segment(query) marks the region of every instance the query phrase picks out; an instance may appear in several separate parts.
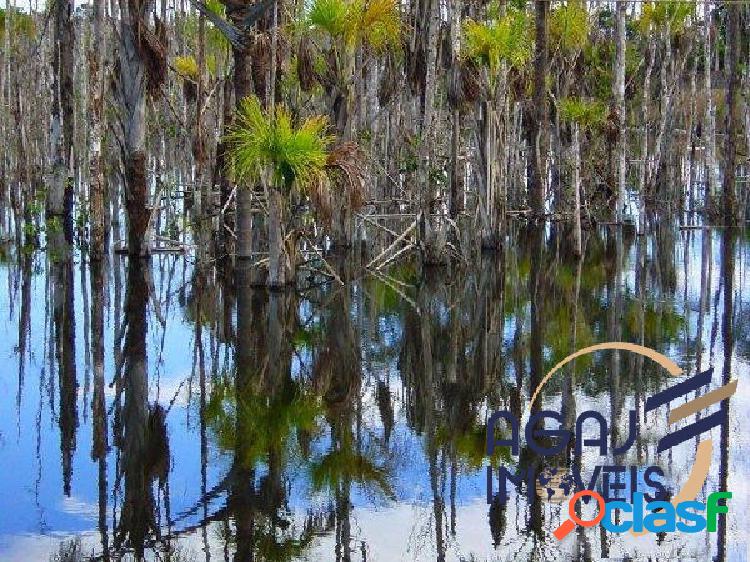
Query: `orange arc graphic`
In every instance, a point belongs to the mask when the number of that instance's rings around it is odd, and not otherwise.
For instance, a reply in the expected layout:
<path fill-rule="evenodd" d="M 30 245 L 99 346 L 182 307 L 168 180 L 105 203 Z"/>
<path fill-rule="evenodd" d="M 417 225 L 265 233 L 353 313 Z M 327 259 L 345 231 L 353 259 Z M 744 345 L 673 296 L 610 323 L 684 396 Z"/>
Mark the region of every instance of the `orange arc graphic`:
<path fill-rule="evenodd" d="M 651 359 L 663 367 L 673 376 L 678 376 L 682 373 L 682 369 L 672 360 L 660 353 L 650 348 L 636 344 L 625 342 L 607 342 L 586 347 L 569 355 L 555 365 L 545 376 L 539 384 L 532 395 L 529 402 L 529 411 L 541 390 L 551 377 L 561 368 L 576 358 L 602 350 L 621 350 L 633 352 L 642 355 Z"/>

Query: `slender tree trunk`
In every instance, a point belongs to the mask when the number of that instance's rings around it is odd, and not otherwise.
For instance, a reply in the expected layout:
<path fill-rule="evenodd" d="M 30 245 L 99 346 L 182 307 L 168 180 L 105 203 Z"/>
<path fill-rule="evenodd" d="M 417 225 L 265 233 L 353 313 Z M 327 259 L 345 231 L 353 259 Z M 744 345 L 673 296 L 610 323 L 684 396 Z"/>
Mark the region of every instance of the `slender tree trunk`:
<path fill-rule="evenodd" d="M 460 165 L 461 131 L 460 111 L 457 108 L 452 111 L 451 127 L 452 131 L 451 136 L 451 183 L 450 206 L 450 217 L 455 220 L 463 209 L 463 174 Z"/>
<path fill-rule="evenodd" d="M 649 106 L 651 99 L 651 76 L 655 62 L 655 46 L 649 42 L 648 51 L 649 51 L 647 67 L 644 76 L 641 108 L 642 129 L 641 138 L 641 164 L 639 182 L 639 226 L 638 230 L 639 234 L 645 234 L 646 216 L 646 209 L 647 173 L 649 166 L 649 152 L 648 154 L 650 129 L 649 116 Z"/>
<path fill-rule="evenodd" d="M 740 130 L 740 92 L 741 82 L 740 65 L 741 35 L 742 5 L 736 2 L 727 2 L 727 26 L 728 56 L 726 102 L 727 111 L 726 132 L 727 137 L 726 148 L 726 160 L 723 190 L 723 210 L 725 224 L 733 224 L 737 221 L 736 204 L 736 194 L 737 140 Z"/>
<path fill-rule="evenodd" d="M 573 180 L 575 204 L 574 211 L 574 250 L 577 256 L 582 256 L 582 238 L 581 215 L 581 161 L 579 131 L 579 124 L 574 122 L 573 125 L 573 143 L 574 161 Z"/>
<path fill-rule="evenodd" d="M 281 288 L 291 281 L 287 265 L 288 258 L 285 250 L 284 231 L 283 225 L 284 223 L 284 203 L 283 196 L 279 189 L 271 186 L 268 190 L 269 199 L 268 204 L 269 213 L 268 232 L 269 253 L 268 272 L 268 286 L 272 288 Z"/>
<path fill-rule="evenodd" d="M 47 203 L 47 217 L 57 217 L 63 221 L 63 226 L 68 242 L 72 241 L 73 227 L 72 221 L 73 185 L 70 176 L 70 166 L 72 161 L 74 106 L 73 77 L 74 71 L 74 34 L 72 16 L 74 5 L 73 0 L 56 0 L 54 7 L 54 20 L 52 117 L 51 137 L 53 165 L 53 175 Z"/>
<path fill-rule="evenodd" d="M 705 123 L 703 136 L 704 140 L 706 187 L 704 205 L 710 208 L 719 183 L 716 163 L 715 120 L 715 107 L 713 101 L 712 74 L 712 50 L 711 46 L 712 18 L 712 4 L 707 0 L 704 4 L 704 81 L 704 97 L 706 101 L 705 114 Z"/>
<path fill-rule="evenodd" d="M 615 220 L 621 223 L 625 202 L 626 178 L 626 154 L 627 138 L 626 127 L 625 80 L 626 28 L 626 10 L 627 4 L 626 0 L 618 0 L 616 8 L 616 47 L 615 78 L 613 84 L 615 102 L 617 111 L 618 125 L 617 154 L 617 198 Z"/>
<path fill-rule="evenodd" d="M 150 1 L 146 0 L 132 0 L 127 2 L 120 0 L 119 67 L 118 93 L 121 105 L 120 121 L 122 137 L 122 158 L 124 166 L 125 191 L 125 204 L 128 220 L 128 253 L 132 256 L 147 256 L 150 251 L 147 235 L 150 218 L 146 169 L 146 103 L 147 85 L 146 62 L 142 43 Z"/>
<path fill-rule="evenodd" d="M 105 207 L 105 187 L 102 160 L 102 134 L 104 55 L 106 47 L 104 41 L 104 7 L 102 2 L 94 2 L 93 7 L 94 13 L 93 32 L 88 55 L 90 89 L 89 104 L 90 132 L 90 146 L 89 150 L 90 166 L 90 205 L 91 227 L 91 255 L 93 259 L 102 259 L 105 251 L 105 229 L 104 225 Z"/>
<path fill-rule="evenodd" d="M 533 109 L 529 127 L 529 145 L 531 162 L 529 183 L 530 197 L 530 204 L 532 213 L 537 220 L 542 219 L 544 215 L 546 174 L 547 138 L 547 125 L 548 111 L 546 82 L 549 70 L 548 51 L 548 23 L 550 4 L 547 0 L 536 0 L 535 35 L 536 39 L 535 48 L 534 75 Z"/>

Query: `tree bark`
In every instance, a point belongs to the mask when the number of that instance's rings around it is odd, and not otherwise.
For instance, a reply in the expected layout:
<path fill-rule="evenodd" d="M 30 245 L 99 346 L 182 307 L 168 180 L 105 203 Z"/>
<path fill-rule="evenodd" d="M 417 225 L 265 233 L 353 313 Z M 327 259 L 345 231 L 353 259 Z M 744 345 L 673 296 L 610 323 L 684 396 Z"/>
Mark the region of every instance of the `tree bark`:
<path fill-rule="evenodd" d="M 91 246 L 90 250 L 92 259 L 102 260 L 105 250 L 104 204 L 105 198 L 104 193 L 105 187 L 102 163 L 102 135 L 104 55 L 105 49 L 103 28 L 104 24 L 104 7 L 102 2 L 94 2 L 93 7 L 94 12 L 93 33 L 88 54 L 89 74 L 89 86 L 90 146 L 89 150 L 90 186 Z"/>
<path fill-rule="evenodd" d="M 119 69 L 118 92 L 121 106 L 120 119 L 125 185 L 125 203 L 128 219 L 128 252 L 130 256 L 147 256 L 150 252 L 147 234 L 150 217 L 148 205 L 148 188 L 146 170 L 146 124 L 145 120 L 147 77 L 143 50 L 140 44 L 146 23 L 150 0 L 120 0 Z"/>
<path fill-rule="evenodd" d="M 548 39 L 549 29 L 548 24 L 550 4 L 547 0 L 535 0 L 535 35 L 536 39 L 535 48 L 534 75 L 533 109 L 528 128 L 529 132 L 530 175 L 529 179 L 530 203 L 533 216 L 537 220 L 543 219 L 545 211 L 546 158 L 548 141 L 547 128 L 548 107 L 547 100 L 546 81 L 549 69 L 548 52 Z"/>
<path fill-rule="evenodd" d="M 56 0 L 54 8 L 54 22 L 52 116 L 51 137 L 53 165 L 53 176 L 47 203 L 47 218 L 57 217 L 62 219 L 66 239 L 71 243 L 73 232 L 72 216 L 73 198 L 73 186 L 70 176 L 70 165 L 72 157 L 74 112 L 73 76 L 74 72 L 74 32 L 72 18 L 74 6 L 73 0 Z"/>
<path fill-rule="evenodd" d="M 626 147 L 627 141 L 626 122 L 625 87 L 626 21 L 626 0 L 618 0 L 616 8 L 616 52 L 614 90 L 614 97 L 617 111 L 618 123 L 617 156 L 617 199 L 615 217 L 616 222 L 622 222 L 622 214 L 625 202 L 626 178 Z"/>
<path fill-rule="evenodd" d="M 736 196 L 737 138 L 739 131 L 740 88 L 741 84 L 740 67 L 742 5 L 736 2 L 730 2 L 727 7 L 728 79 L 726 94 L 727 119 L 726 126 L 727 139 L 726 144 L 726 163 L 725 167 L 722 204 L 725 223 L 728 225 L 737 222 L 736 209 Z"/>
<path fill-rule="evenodd" d="M 704 4 L 704 54 L 704 96 L 706 101 L 705 116 L 705 130 L 703 134 L 705 150 L 705 170 L 706 176 L 705 205 L 710 208 L 712 199 L 718 186 L 718 174 L 716 166 L 715 118 L 715 109 L 713 101 L 712 74 L 712 53 L 711 44 L 712 18 L 711 3 L 707 0 Z"/>
<path fill-rule="evenodd" d="M 582 239 L 581 216 L 581 200 L 580 196 L 581 188 L 581 159 L 580 150 L 579 127 L 579 123 L 573 123 L 573 141 L 574 163 L 573 178 L 575 205 L 574 210 L 574 251 L 577 256 L 582 256 Z"/>

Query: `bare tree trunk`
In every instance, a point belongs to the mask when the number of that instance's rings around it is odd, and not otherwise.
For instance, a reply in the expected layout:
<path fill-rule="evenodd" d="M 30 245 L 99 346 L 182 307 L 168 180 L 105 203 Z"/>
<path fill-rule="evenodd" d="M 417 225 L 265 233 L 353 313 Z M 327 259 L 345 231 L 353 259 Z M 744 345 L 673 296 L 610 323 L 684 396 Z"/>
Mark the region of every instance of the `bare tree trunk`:
<path fill-rule="evenodd" d="M 288 259 L 285 249 L 284 238 L 284 213 L 283 215 L 284 203 L 283 196 L 279 189 L 271 186 L 268 191 L 268 207 L 269 211 L 268 228 L 269 257 L 268 270 L 268 286 L 272 288 L 281 288 L 291 281 L 287 265 Z"/>
<path fill-rule="evenodd" d="M 543 218 L 545 210 L 545 187 L 546 179 L 547 133 L 546 125 L 548 116 L 546 79 L 549 71 L 548 50 L 548 22 L 550 3 L 545 0 L 536 0 L 535 35 L 536 39 L 535 48 L 533 108 L 529 126 L 529 146 L 531 162 L 529 183 L 530 197 L 530 204 L 533 214 L 537 220 Z"/>
<path fill-rule="evenodd" d="M 148 205 L 148 189 L 146 171 L 146 124 L 145 120 L 147 85 L 147 73 L 145 55 L 143 45 L 148 11 L 150 4 L 150 0 L 120 0 L 119 61 L 119 70 L 118 91 L 121 108 L 120 117 L 122 156 L 125 184 L 125 204 L 128 220 L 128 253 L 132 256 L 147 256 L 150 251 L 147 234 L 150 217 Z"/>
<path fill-rule="evenodd" d="M 73 227 L 72 222 L 73 186 L 70 176 L 70 164 L 72 159 L 74 106 L 73 80 L 74 66 L 73 50 L 74 46 L 74 35 L 72 17 L 74 6 L 73 0 L 57 0 L 54 7 L 53 84 L 52 100 L 51 153 L 53 160 L 52 172 L 53 176 L 47 202 L 47 214 L 49 218 L 56 217 L 62 219 L 64 231 L 69 242 L 72 241 Z"/>
<path fill-rule="evenodd" d="M 613 84 L 615 104 L 617 109 L 618 127 L 617 156 L 617 198 L 615 220 L 621 223 L 625 201 L 626 179 L 626 152 L 627 138 L 626 127 L 625 80 L 626 26 L 626 0 L 618 0 L 616 10 L 616 46 L 615 79 Z"/>
<path fill-rule="evenodd" d="M 451 126 L 452 124 L 451 151 L 451 183 L 450 206 L 450 217 L 455 220 L 458 215 L 463 209 L 463 175 L 460 164 L 461 130 L 460 111 L 455 108 L 452 112 Z"/>
<path fill-rule="evenodd" d="M 715 107 L 713 101 L 712 74 L 712 51 L 711 47 L 712 15 L 711 3 L 707 0 L 704 4 L 704 95 L 706 102 L 704 135 L 705 157 L 706 187 L 704 204 L 709 207 L 718 187 L 718 173 L 716 165 L 715 120 Z"/>
<path fill-rule="evenodd" d="M 726 130 L 727 137 L 726 152 L 726 160 L 723 190 L 723 211 L 725 224 L 733 224 L 737 221 L 736 210 L 736 195 L 735 191 L 737 159 L 737 137 L 740 131 L 739 125 L 740 119 L 739 111 L 740 105 L 740 88 L 741 84 L 740 63 L 742 5 L 732 1 L 727 7 L 727 19 L 728 63 L 727 72 L 728 72 L 726 96 L 727 115 Z"/>
<path fill-rule="evenodd" d="M 581 217 L 581 199 L 580 195 L 581 189 L 581 159 L 580 150 L 579 123 L 573 122 L 573 143 L 574 161 L 573 180 L 575 204 L 574 211 L 574 249 L 577 256 L 582 256 L 582 240 Z"/>
<path fill-rule="evenodd" d="M 655 46 L 650 42 L 648 48 L 649 53 L 647 67 L 645 72 L 641 108 L 642 129 L 641 138 L 641 164 L 639 182 L 639 225 L 638 230 L 639 234 L 645 234 L 646 214 L 646 207 L 645 203 L 646 197 L 647 173 L 649 165 L 649 155 L 648 151 L 649 143 L 650 126 L 649 119 L 649 106 L 651 95 L 651 76 L 655 62 Z"/>
<path fill-rule="evenodd" d="M 90 202 L 91 230 L 91 258 L 100 260 L 104 257 L 105 228 L 104 224 L 105 208 L 105 187 L 102 160 L 102 135 L 104 56 L 105 51 L 104 36 L 104 7 L 102 2 L 94 2 L 93 7 L 94 12 L 93 33 L 88 54 L 90 89 L 89 106 L 90 128 L 90 146 L 89 150 L 90 164 Z"/>

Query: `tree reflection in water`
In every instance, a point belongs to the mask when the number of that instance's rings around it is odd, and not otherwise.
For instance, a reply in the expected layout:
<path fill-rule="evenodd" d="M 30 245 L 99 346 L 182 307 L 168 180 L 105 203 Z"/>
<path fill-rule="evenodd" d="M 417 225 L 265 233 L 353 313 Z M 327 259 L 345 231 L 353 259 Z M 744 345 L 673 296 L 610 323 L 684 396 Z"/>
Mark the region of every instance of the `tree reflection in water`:
<path fill-rule="evenodd" d="M 748 250 L 746 240 L 705 231 L 675 232 L 664 226 L 652 238 L 611 231 L 589 231 L 578 258 L 565 228 L 510 229 L 508 243 L 472 269 L 460 264 L 420 271 L 408 261 L 366 276 L 347 260 L 332 262 L 345 284 L 314 277 L 302 292 L 270 292 L 253 286 L 253 274 L 242 262 L 196 265 L 167 255 L 145 260 L 80 260 L 62 238 L 51 237 L 47 287 L 33 281 L 44 274 L 33 255 L 20 256 L 14 273 L 18 278 L 17 358 L 18 386 L 10 398 L 21 422 L 19 451 L 28 443 L 37 501 L 53 515 L 56 497 L 85 498 L 93 507 L 87 524 L 51 518 L 51 528 L 72 534 L 49 554 L 119 560 L 123 555 L 176 560 L 354 560 L 401 557 L 442 560 L 522 557 L 539 560 L 639 555 L 638 547 L 596 529 L 578 530 L 565 551 L 549 538 L 560 517 L 560 504 L 527 501 L 515 493 L 507 504 L 485 504 L 485 434 L 488 412 L 503 408 L 522 416 L 530 394 L 550 366 L 580 347 L 614 339 L 640 343 L 672 356 L 688 373 L 715 364 L 725 378 L 747 372 L 747 354 L 735 319 L 747 307 L 745 282 L 734 262 Z M 637 357 L 604 353 L 579 358 L 549 383 L 535 408 L 561 408 L 567 425 L 594 402 L 617 421 L 611 443 L 620 443 L 626 435 L 627 412 L 663 384 L 664 373 Z M 679 552 L 729 558 L 737 544 L 736 525 L 730 518 L 708 542 L 683 544 L 667 537 L 649 546 L 651 556 L 665 560 Z M 709 485 L 733 487 L 733 474 L 748 476 L 747 464 L 732 453 L 733 426 L 744 414 L 734 406 L 720 436 L 722 448 Z M 572 441 L 557 457 L 541 460 L 524 447 L 517 458 L 502 450 L 489 462 L 516 470 L 566 469 L 582 461 Z M 678 475 L 690 460 L 679 455 L 657 459 L 653 436 L 647 430 L 624 456 L 607 460 L 624 464 L 658 463 Z M 77 298 L 76 268 L 88 271 L 87 296 Z M 46 368 L 37 384 L 30 376 L 41 349 Z M 92 394 L 76 367 L 90 360 Z M 46 419 L 53 419 L 54 456 L 44 435 Z M 53 472 L 60 485 L 52 492 L 45 483 Z M 49 310 L 32 304 L 48 294 Z M 38 512 L 20 502 L 19 513 Z"/>

